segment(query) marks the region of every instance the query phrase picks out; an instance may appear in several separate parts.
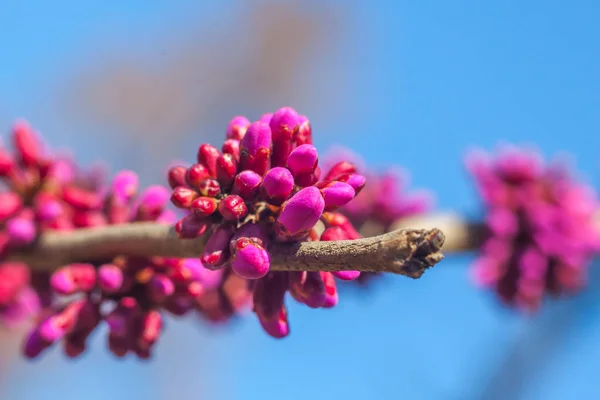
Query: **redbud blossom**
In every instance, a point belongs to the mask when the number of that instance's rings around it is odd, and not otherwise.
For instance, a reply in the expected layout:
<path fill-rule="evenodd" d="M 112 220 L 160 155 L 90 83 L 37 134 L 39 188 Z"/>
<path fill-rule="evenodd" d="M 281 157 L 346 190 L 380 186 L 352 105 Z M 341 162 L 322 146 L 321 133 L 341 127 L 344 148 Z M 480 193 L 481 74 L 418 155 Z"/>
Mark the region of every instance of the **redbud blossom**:
<path fill-rule="evenodd" d="M 483 198 L 487 214 L 485 220 L 486 231 L 483 245 L 471 271 L 476 283 L 482 286 L 493 288 L 504 303 L 527 312 L 537 311 L 547 294 L 553 296 L 575 293 L 586 285 L 588 264 L 600 245 L 600 235 L 593 219 L 599 204 L 592 188 L 576 182 L 562 165 L 546 166 L 537 154 L 511 147 L 505 149 L 495 158 L 480 152 L 470 154 L 467 160 L 467 167 L 476 180 L 477 189 Z"/>

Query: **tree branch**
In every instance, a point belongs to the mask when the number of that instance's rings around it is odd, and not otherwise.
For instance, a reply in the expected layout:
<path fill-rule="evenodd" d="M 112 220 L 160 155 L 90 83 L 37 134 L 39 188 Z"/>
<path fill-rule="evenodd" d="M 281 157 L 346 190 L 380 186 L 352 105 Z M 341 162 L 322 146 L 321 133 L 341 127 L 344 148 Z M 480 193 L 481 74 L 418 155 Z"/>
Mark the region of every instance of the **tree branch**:
<path fill-rule="evenodd" d="M 378 236 L 351 241 L 311 242 L 284 244 L 276 243 L 268 249 L 271 255 L 271 271 L 333 271 L 356 270 L 372 272 L 387 272 L 418 278 L 430 267 L 443 259 L 440 250 L 446 238 L 440 229 L 401 229 Z M 80 229 L 68 232 L 49 232 L 44 234 L 31 247 L 10 255 L 8 259 L 27 262 L 33 269 L 44 270 L 53 270 L 68 263 L 101 260 L 109 260 L 117 255 L 131 256 L 198 257 L 202 252 L 207 239 L 207 235 L 194 239 L 179 239 L 171 226 L 154 223 L 131 223 L 103 227 Z"/>
<path fill-rule="evenodd" d="M 391 226 L 391 230 L 403 229 L 409 227 L 412 229 L 431 229 L 435 227 L 445 233 L 446 237 L 442 250 L 446 253 L 453 253 L 477 250 L 482 245 L 485 238 L 485 227 L 483 223 L 470 220 L 454 212 L 438 212 L 405 218 L 395 221 Z M 593 216 L 593 222 L 600 230 L 600 208 Z"/>
<path fill-rule="evenodd" d="M 447 237 L 442 248 L 446 252 L 461 252 L 475 250 L 480 247 L 484 239 L 485 228 L 483 224 L 469 220 L 453 212 L 439 212 L 400 219 L 392 224 L 391 230 L 403 229 L 409 226 L 414 229 L 429 229 L 436 227 L 443 231 Z"/>

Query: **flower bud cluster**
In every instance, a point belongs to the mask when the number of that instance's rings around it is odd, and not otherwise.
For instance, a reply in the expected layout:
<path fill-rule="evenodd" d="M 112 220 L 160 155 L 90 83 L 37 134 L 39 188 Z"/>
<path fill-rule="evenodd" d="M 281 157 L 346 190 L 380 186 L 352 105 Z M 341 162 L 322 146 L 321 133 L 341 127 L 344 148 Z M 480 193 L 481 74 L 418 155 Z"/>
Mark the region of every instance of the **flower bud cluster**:
<path fill-rule="evenodd" d="M 0 145 L 0 179 L 2 187 L 0 194 L 0 260 L 12 251 L 21 249 L 33 243 L 39 234 L 47 230 L 69 230 L 74 228 L 106 224 L 101 208 L 100 182 L 103 171 L 79 171 L 69 158 L 50 155 L 36 132 L 26 121 L 19 120 L 13 126 L 9 135 L 14 152 Z M 27 264 L 10 262 L 0 262 L 0 323 L 10 326 L 15 325 L 37 313 L 40 305 L 48 305 L 50 295 L 46 272 L 29 271 Z"/>
<path fill-rule="evenodd" d="M 310 307 L 331 307 L 337 303 L 337 292 L 334 278 L 349 280 L 359 277 L 359 272 L 316 273 L 310 272 L 270 272 L 269 244 L 276 242 L 297 242 L 313 240 L 331 240 L 354 239 L 359 237 L 347 218 L 334 211 L 350 202 L 365 186 L 365 178 L 356 172 L 356 167 L 346 162 L 337 163 L 323 173 L 318 164 L 318 153 L 312 142 L 312 128 L 308 119 L 289 107 L 284 107 L 271 114 L 265 114 L 255 123 L 242 116 L 234 117 L 227 127 L 226 138 L 220 149 L 204 143 L 198 148 L 197 162 L 190 166 L 174 166 L 169 170 L 168 179 L 172 189 L 171 202 L 188 213 L 174 225 L 180 238 L 192 238 L 205 234 L 210 235 L 200 260 L 208 270 L 221 271 L 226 268 L 222 276 L 231 279 L 230 269 L 237 276 L 246 280 L 246 284 L 236 283 L 237 287 L 243 288 L 240 298 L 247 298 L 248 292 L 252 294 L 254 310 L 266 332 L 275 337 L 285 337 L 289 332 L 284 297 L 287 292 L 296 300 Z M 322 232 L 317 229 L 319 220 L 326 226 Z"/>
<path fill-rule="evenodd" d="M 593 189 L 574 180 L 564 166 L 558 164 L 546 166 L 537 154 L 512 147 L 503 149 L 495 158 L 485 152 L 476 152 L 469 155 L 466 162 L 467 168 L 474 178 L 478 191 L 484 202 L 486 214 L 485 220 L 486 236 L 479 255 L 471 271 L 477 284 L 494 289 L 504 303 L 527 312 L 537 311 L 546 294 L 556 296 L 576 292 L 586 284 L 587 269 L 593 255 L 599 249 L 600 239 L 595 216 L 598 205 Z"/>
<path fill-rule="evenodd" d="M 77 263 L 64 266 L 53 272 L 48 282 L 56 301 L 44 309 L 36 327 L 28 335 L 24 349 L 25 355 L 33 358 L 55 343 L 62 341 L 67 356 L 76 357 L 85 350 L 86 339 L 99 324 L 104 323 L 108 326 L 108 347 L 113 354 L 121 358 L 130 352 L 141 358 L 150 358 L 152 347 L 160 336 L 163 325 L 163 311 L 178 317 L 198 308 L 205 291 L 214 289 L 220 283 L 220 275 L 204 268 L 198 258 L 173 258 L 153 257 L 147 258 L 118 256 L 100 263 Z M 138 179 L 136 174 L 130 171 L 121 171 L 115 177 L 102 202 L 102 209 L 107 223 L 114 224 L 141 221 L 155 221 L 171 225 L 176 219 L 174 213 L 166 209 L 169 202 L 170 191 L 162 186 L 150 186 L 138 196 Z M 62 297 L 70 301 L 59 301 Z"/>
<path fill-rule="evenodd" d="M 84 261 L 64 266 L 53 272 L 31 270 L 26 263 L 7 261 L 0 263 L 0 324 L 10 327 L 35 316 L 36 325 L 26 337 L 23 350 L 26 356 L 35 357 L 54 344 L 61 342 L 67 356 L 76 357 L 85 350 L 87 337 L 102 323 L 108 326 L 108 347 L 117 357 L 130 353 L 147 359 L 162 330 L 164 312 L 179 316 L 196 309 L 209 321 L 222 320 L 249 306 L 252 294 L 247 289 L 245 297 L 241 296 L 246 281 L 233 273 L 229 278 L 221 271 L 212 271 L 203 267 L 199 259 L 117 257 L 92 263 Z M 152 186 L 138 194 L 138 176 L 130 170 L 117 173 L 110 185 L 105 184 L 104 175 L 99 171 L 84 172 L 70 159 L 53 155 L 47 152 L 34 130 L 25 121 L 18 121 L 11 131 L 14 153 L 0 147 L 0 176 L 6 191 L 0 193 L 0 256 L 5 259 L 10 253 L 33 243 L 40 234 L 46 231 L 67 230 L 140 221 L 153 221 L 172 225 L 176 220 L 175 213 L 166 209 L 171 192 L 162 186 Z"/>

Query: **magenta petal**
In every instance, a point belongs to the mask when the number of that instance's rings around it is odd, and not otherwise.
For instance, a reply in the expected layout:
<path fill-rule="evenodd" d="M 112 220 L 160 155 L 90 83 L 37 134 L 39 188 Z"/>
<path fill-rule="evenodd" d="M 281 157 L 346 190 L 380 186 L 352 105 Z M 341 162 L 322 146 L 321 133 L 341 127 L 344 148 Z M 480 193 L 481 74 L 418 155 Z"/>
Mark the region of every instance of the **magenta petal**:
<path fill-rule="evenodd" d="M 255 172 L 250 170 L 245 170 L 236 175 L 233 186 L 232 194 L 237 194 L 245 200 L 251 200 L 255 198 L 258 193 L 259 188 L 262 180 L 261 176 Z"/>
<path fill-rule="evenodd" d="M 365 176 L 359 174 L 353 173 L 354 174 L 349 174 L 343 181 L 351 186 L 352 186 L 355 191 L 356 195 L 357 194 L 362 190 L 366 183 L 366 180 Z"/>
<path fill-rule="evenodd" d="M 54 272 L 51 276 L 50 283 L 53 290 L 60 294 L 64 295 L 68 295 L 72 294 L 77 291 L 78 288 L 70 268 L 64 267 Z"/>
<path fill-rule="evenodd" d="M 344 281 L 351 281 L 356 279 L 360 276 L 361 272 L 359 271 L 336 271 L 331 273 L 337 278 Z"/>
<path fill-rule="evenodd" d="M 149 297 L 154 301 L 158 303 L 165 301 L 168 297 L 174 293 L 175 287 L 172 280 L 167 277 L 166 275 L 157 274 L 152 277 L 147 287 Z"/>
<path fill-rule="evenodd" d="M 8 222 L 6 226 L 6 231 L 8 232 L 9 236 L 11 242 L 17 245 L 25 245 L 31 243 L 35 239 L 36 233 L 36 228 L 34 223 L 31 219 L 23 217 L 15 217 Z"/>
<path fill-rule="evenodd" d="M 122 204 L 126 203 L 136 194 L 139 185 L 138 176 L 135 172 L 128 170 L 123 170 L 116 174 L 113 180 L 112 187 L 113 196 Z"/>
<path fill-rule="evenodd" d="M 304 144 L 294 149 L 289 155 L 287 161 L 287 166 L 295 177 L 302 174 L 308 174 L 313 172 L 317 166 L 318 162 L 318 154 L 317 149 L 312 145 L 308 144 Z"/>
<path fill-rule="evenodd" d="M 265 175 L 262 184 L 263 190 L 268 199 L 272 199 L 280 202 L 279 204 L 289 197 L 294 187 L 294 179 L 291 173 L 288 169 L 281 167 L 276 167 L 269 170 Z"/>
<path fill-rule="evenodd" d="M 279 339 L 283 338 L 289 335 L 290 330 L 289 325 L 287 318 L 287 312 L 284 306 L 277 316 L 272 318 L 266 318 L 262 315 L 258 314 L 259 321 L 264 331 L 274 338 Z"/>
<path fill-rule="evenodd" d="M 271 160 L 273 166 L 285 166 L 289 155 L 293 148 L 292 144 L 293 136 L 297 131 L 299 122 L 297 113 L 292 107 L 282 107 L 273 114 L 269 122 L 269 125 L 272 132 L 273 150 Z"/>
<path fill-rule="evenodd" d="M 117 291 L 121 288 L 124 279 L 123 274 L 120 268 L 115 265 L 111 264 L 105 264 L 100 266 L 98 270 L 98 284 L 102 290 L 108 293 L 113 293 Z"/>
<path fill-rule="evenodd" d="M 39 356 L 49 345 L 46 341 L 41 338 L 37 329 L 33 329 L 26 337 L 23 346 L 23 354 L 28 358 L 34 358 Z"/>
<path fill-rule="evenodd" d="M 200 259 L 204 266 L 209 269 L 217 269 L 223 266 L 229 257 L 229 243 L 233 235 L 233 229 L 227 225 L 216 230 L 212 235 L 205 246 Z"/>
<path fill-rule="evenodd" d="M 234 272 L 246 279 L 258 279 L 263 277 L 268 273 L 270 266 L 270 257 L 268 252 L 260 245 L 250 239 L 242 238 L 237 241 L 235 254 L 232 259 L 231 266 Z"/>
<path fill-rule="evenodd" d="M 343 206 L 349 202 L 353 199 L 355 195 L 355 191 L 352 186 L 346 183 L 334 181 L 329 184 L 321 190 L 322 192 L 325 203 L 325 209 L 328 211 L 332 211 L 339 207 Z"/>
<path fill-rule="evenodd" d="M 226 137 L 229 139 L 241 140 L 244 136 L 250 123 L 250 122 L 246 117 L 242 116 L 235 116 L 229 123 L 227 127 L 226 133 Z"/>
<path fill-rule="evenodd" d="M 290 279 L 290 292 L 296 300 L 312 308 L 317 308 L 321 307 L 325 304 L 326 298 L 325 286 L 321 276 L 320 272 L 301 271 L 292 273 Z"/>
<path fill-rule="evenodd" d="M 247 151 L 251 156 L 255 156 L 260 149 L 270 149 L 271 145 L 271 130 L 267 124 L 263 122 L 258 121 L 253 123 L 249 126 L 245 135 L 240 144 L 241 149 Z"/>
<path fill-rule="evenodd" d="M 22 201 L 19 195 L 15 193 L 9 192 L 0 193 L 0 219 L 4 219 L 10 216 L 16 212 L 20 209 L 22 205 Z"/>
<path fill-rule="evenodd" d="M 307 233 L 312 229 L 319 219 L 324 210 L 325 204 L 324 200 L 319 190 L 314 185 L 303 189 L 298 192 L 282 205 L 280 214 L 277 220 L 276 228 L 278 236 L 283 239 L 289 238 Z"/>

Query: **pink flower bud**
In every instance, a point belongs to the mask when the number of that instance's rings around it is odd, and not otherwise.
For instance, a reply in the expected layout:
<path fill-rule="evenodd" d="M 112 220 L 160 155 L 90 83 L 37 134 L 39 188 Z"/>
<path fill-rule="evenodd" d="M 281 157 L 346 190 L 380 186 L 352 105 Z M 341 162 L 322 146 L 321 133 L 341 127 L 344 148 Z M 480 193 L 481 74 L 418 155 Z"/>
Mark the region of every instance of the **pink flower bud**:
<path fill-rule="evenodd" d="M 214 197 L 218 196 L 221 192 L 221 188 L 217 180 L 211 179 L 207 179 L 200 185 L 199 190 L 201 195 L 203 196 Z"/>
<path fill-rule="evenodd" d="M 273 114 L 269 124 L 272 134 L 273 143 L 272 166 L 285 166 L 288 156 L 292 150 L 292 137 L 297 129 L 298 127 L 298 114 L 292 107 L 284 107 L 279 109 Z"/>
<path fill-rule="evenodd" d="M 109 329 L 109 348 L 112 353 L 119 357 L 124 356 L 131 348 L 133 336 L 137 329 L 137 321 L 141 312 L 141 308 L 137 300 L 132 297 L 123 297 L 119 302 L 117 306 L 105 319 Z"/>
<path fill-rule="evenodd" d="M 173 210 L 167 209 L 165 209 L 158 217 L 155 222 L 162 224 L 173 225 L 177 221 L 178 217 Z"/>
<path fill-rule="evenodd" d="M 110 294 L 118 292 L 121 288 L 123 284 L 124 279 L 122 270 L 114 264 L 104 264 L 99 267 L 97 277 L 100 288 L 106 293 Z"/>
<path fill-rule="evenodd" d="M 59 316 L 53 316 L 40 323 L 38 330 L 41 337 L 45 342 L 51 343 L 55 342 L 63 338 L 66 333 L 64 326 L 60 323 L 64 321 L 62 321 Z"/>
<path fill-rule="evenodd" d="M 48 222 L 53 221 L 57 219 L 62 216 L 65 211 L 63 205 L 59 200 L 52 196 L 40 194 L 37 197 L 35 201 L 35 215 L 38 220 L 42 222 Z M 0 204 L 2 204 L 2 200 L 0 200 Z"/>
<path fill-rule="evenodd" d="M 331 241 L 350 240 L 349 236 L 346 231 L 339 226 L 330 226 L 323 231 L 320 238 L 321 241 Z"/>
<path fill-rule="evenodd" d="M 323 214 L 324 221 L 330 226 L 335 227 L 339 227 L 343 229 L 349 240 L 353 240 L 361 238 L 361 235 L 357 232 L 348 218 L 340 213 L 335 213 L 327 212 Z"/>
<path fill-rule="evenodd" d="M 325 304 L 326 298 L 325 286 L 322 278 L 320 272 L 314 272 L 303 271 L 299 272 L 292 272 L 290 275 L 290 292 L 296 300 L 312 308 L 317 308 L 321 307 Z"/>
<path fill-rule="evenodd" d="M 158 185 L 151 185 L 142 193 L 137 211 L 137 221 L 154 221 L 161 215 L 169 200 L 169 192 L 165 187 Z"/>
<path fill-rule="evenodd" d="M 14 214 L 21 208 L 22 204 L 21 198 L 16 193 L 12 192 L 5 192 L 0 194 L 0 220 L 3 220 L 10 216 Z"/>
<path fill-rule="evenodd" d="M 276 167 L 267 171 L 262 182 L 262 189 L 265 196 L 271 204 L 279 205 L 289 197 L 294 187 L 294 179 L 291 173 L 288 169 L 281 167 Z"/>
<path fill-rule="evenodd" d="M 229 226 L 221 226 L 214 232 L 206 244 L 200 259 L 205 268 L 213 270 L 218 269 L 223 266 L 229 257 L 229 243 L 233 235 L 233 229 Z"/>
<path fill-rule="evenodd" d="M 202 164 L 193 164 L 187 169 L 186 174 L 186 180 L 189 185 L 194 188 L 199 189 L 203 182 L 210 178 L 210 173 L 206 166 Z"/>
<path fill-rule="evenodd" d="M 64 347 L 65 354 L 70 357 L 76 357 L 80 355 L 85 351 L 87 339 L 101 321 L 102 316 L 99 308 L 99 304 L 90 300 L 86 300 L 77 313 L 77 319 L 75 325 L 65 338 Z"/>
<path fill-rule="evenodd" d="M 334 276 L 339 279 L 345 281 L 352 281 L 357 279 L 360 277 L 361 273 L 360 271 L 335 271 L 330 273 Z"/>
<path fill-rule="evenodd" d="M 294 176 L 313 173 L 316 168 L 318 163 L 318 153 L 316 148 L 312 145 L 308 144 L 304 144 L 291 151 L 287 160 L 287 166 Z"/>
<path fill-rule="evenodd" d="M 75 208 L 83 210 L 97 210 L 101 209 L 103 204 L 102 200 L 98 194 L 92 191 L 89 191 L 79 187 L 75 186 L 67 186 L 63 188 L 63 200 Z"/>
<path fill-rule="evenodd" d="M 4 148 L 0 145 L 0 176 L 5 177 L 11 174 L 15 170 L 16 166 L 15 160 L 9 152 Z"/>
<path fill-rule="evenodd" d="M 78 288 L 77 287 L 75 280 L 71 271 L 68 267 L 63 267 L 56 271 L 51 275 L 50 284 L 52 288 L 56 293 L 64 295 L 70 295 L 76 292 Z"/>
<path fill-rule="evenodd" d="M 37 329 L 33 329 L 26 337 L 23 346 L 23 352 L 24 356 L 30 359 L 38 357 L 45 349 L 49 347 L 51 343 L 49 343 L 41 338 Z"/>
<path fill-rule="evenodd" d="M 217 160 L 216 169 L 216 176 L 219 183 L 222 188 L 229 188 L 233 182 L 237 172 L 237 162 L 234 157 L 230 154 L 224 154 L 219 156 Z"/>
<path fill-rule="evenodd" d="M 69 295 L 81 291 L 86 292 L 91 290 L 94 288 L 96 281 L 96 272 L 94 266 L 90 264 L 70 264 L 59 269 L 52 274 L 50 281 L 51 286 L 58 294 Z"/>
<path fill-rule="evenodd" d="M 230 251 L 232 254 L 235 253 L 235 246 L 238 239 L 243 238 L 251 238 L 257 242 L 257 243 L 266 248 L 268 244 L 268 233 L 265 225 L 249 222 L 238 228 L 230 242 Z"/>
<path fill-rule="evenodd" d="M 138 346 L 143 350 L 149 350 L 153 344 L 157 341 L 161 333 L 162 329 L 162 319 L 161 314 L 155 310 L 151 310 L 144 313 L 141 320 L 141 331 L 138 340 Z"/>
<path fill-rule="evenodd" d="M 318 175 L 315 173 L 319 170 L 318 166 L 314 173 L 308 173 L 297 175 L 295 178 L 295 184 L 299 187 L 306 187 L 311 186 L 318 182 Z"/>
<path fill-rule="evenodd" d="M 20 215 L 8 221 L 5 228 L 9 236 L 10 243 L 19 246 L 30 244 L 36 238 L 36 228 L 32 216 L 21 213 Z"/>
<path fill-rule="evenodd" d="M 242 116 L 236 116 L 229 122 L 226 133 L 226 138 L 229 139 L 242 140 L 250 124 L 250 122 L 246 117 Z"/>
<path fill-rule="evenodd" d="M 289 333 L 289 327 L 286 308 L 284 304 L 284 300 L 285 294 L 288 288 L 287 274 L 276 274 L 272 273 L 267 275 L 265 278 L 258 280 L 253 296 L 254 310 L 263 329 L 270 335 L 275 338 L 281 338 L 286 337 Z"/>
<path fill-rule="evenodd" d="M 29 270 L 27 264 L 16 262 L 5 262 L 0 264 L 0 308 L 5 307 L 8 303 L 12 302 L 17 295 L 24 289 L 29 282 L 30 278 Z"/>
<path fill-rule="evenodd" d="M 175 230 L 177 234 L 180 238 L 189 239 L 195 238 L 202 235 L 208 228 L 211 224 L 210 222 L 198 217 L 194 215 L 188 215 L 179 220 L 175 225 Z"/>
<path fill-rule="evenodd" d="M 253 238 L 241 238 L 236 241 L 235 248 L 235 252 L 232 256 L 231 266 L 234 272 L 246 279 L 258 279 L 263 277 L 268 273 L 270 266 L 270 258 L 269 254 L 259 242 Z"/>
<path fill-rule="evenodd" d="M 76 357 L 82 354 L 86 348 L 86 340 L 99 323 L 101 319 L 101 316 L 98 304 L 89 300 L 84 300 L 81 305 L 75 312 L 75 324 L 65 337 L 64 346 L 65 354 L 70 357 Z"/>
<path fill-rule="evenodd" d="M 176 284 L 183 283 L 188 283 L 192 281 L 199 281 L 201 278 L 205 268 L 201 262 L 198 258 L 186 258 L 182 259 L 174 259 L 175 263 L 171 265 L 168 275 Z"/>
<path fill-rule="evenodd" d="M 355 192 L 353 188 L 349 184 L 337 181 L 333 181 L 325 185 L 321 190 L 324 199 L 325 205 L 325 211 L 332 211 L 346 204 L 352 200 L 355 196 Z"/>
<path fill-rule="evenodd" d="M 304 116 L 299 116 L 299 125 L 297 130 L 294 134 L 292 139 L 295 145 L 298 146 L 305 144 L 313 144 L 312 137 L 312 128 L 309 120 Z"/>
<path fill-rule="evenodd" d="M 78 289 L 80 291 L 89 292 L 95 287 L 96 283 L 96 270 L 92 264 L 84 263 L 76 263 L 68 265 L 71 270 Z"/>
<path fill-rule="evenodd" d="M 147 287 L 147 291 L 148 295 L 152 301 L 158 304 L 163 302 L 170 296 L 174 293 L 175 287 L 172 280 L 168 277 L 164 275 L 160 274 L 155 274 L 148 283 Z"/>
<path fill-rule="evenodd" d="M 351 174 L 346 174 L 339 176 L 337 180 L 341 182 L 344 182 L 352 186 L 355 192 L 355 196 L 359 194 L 364 187 L 366 182 L 366 178 L 362 175 L 354 173 L 349 173 Z"/>
<path fill-rule="evenodd" d="M 51 343 L 59 340 L 72 331 L 76 326 L 80 311 L 84 306 L 87 300 L 80 300 L 71 303 L 63 310 L 49 317 L 40 323 L 38 327 L 38 332 L 41 338 L 47 342 Z"/>
<path fill-rule="evenodd" d="M 186 186 L 187 184 L 186 180 L 186 176 L 188 172 L 186 167 L 182 166 L 174 166 L 169 169 L 168 174 L 168 180 L 169 186 L 173 189 L 179 186 Z"/>
<path fill-rule="evenodd" d="M 511 238 L 518 233 L 519 225 L 517 216 L 510 210 L 506 208 L 495 208 L 489 212 L 486 218 L 486 227 L 495 235 L 502 237 Z"/>
<path fill-rule="evenodd" d="M 13 126 L 13 130 L 12 132 L 14 145 L 17 151 L 17 154 L 24 165 L 29 166 L 38 166 L 42 160 L 42 143 L 28 122 L 24 120 L 18 120 Z"/>
<path fill-rule="evenodd" d="M 223 144 L 222 149 L 222 153 L 225 154 L 231 154 L 234 158 L 235 160 L 239 162 L 240 156 L 240 144 L 239 140 L 229 139 L 227 139 Z"/>
<path fill-rule="evenodd" d="M 112 194 L 115 200 L 120 204 L 127 204 L 136 194 L 138 189 L 139 183 L 138 177 L 136 173 L 132 171 L 124 170 L 116 174 L 113 180 L 112 187 Z"/>
<path fill-rule="evenodd" d="M 213 146 L 208 144 L 202 144 L 198 150 L 197 156 L 197 160 L 199 164 L 203 164 L 207 169 L 211 177 L 214 178 L 216 177 L 216 165 L 217 159 L 220 154 L 219 150 Z"/>
<path fill-rule="evenodd" d="M 222 280 L 224 273 L 224 269 L 216 270 L 210 270 L 206 268 L 201 268 L 199 271 L 198 282 L 206 289 L 212 290 L 218 288 Z"/>
<path fill-rule="evenodd" d="M 205 292 L 203 285 L 198 281 L 189 282 L 184 291 L 186 295 L 193 299 L 196 299 L 204 294 Z"/>
<path fill-rule="evenodd" d="M 189 209 L 195 214 L 200 217 L 206 217 L 212 215 L 216 211 L 218 206 L 218 202 L 215 198 L 211 197 L 199 197 L 193 201 Z"/>
<path fill-rule="evenodd" d="M 236 221 L 242 218 L 247 215 L 248 210 L 246 205 L 241 197 L 236 195 L 229 195 L 221 200 L 218 207 L 220 213 L 226 221 Z"/>
<path fill-rule="evenodd" d="M 330 273 L 321 271 L 320 273 L 324 283 L 325 287 L 326 297 L 324 305 L 321 307 L 326 308 L 331 308 L 337 305 L 339 299 L 335 281 L 334 276 Z"/>
<path fill-rule="evenodd" d="M 240 196 L 245 200 L 253 200 L 257 196 L 260 185 L 262 179 L 260 175 L 255 172 L 250 170 L 246 170 L 239 173 L 235 178 L 233 186 L 232 193 Z"/>
<path fill-rule="evenodd" d="M 58 185 L 63 185 L 75 179 L 76 172 L 75 171 L 75 166 L 73 161 L 65 159 L 55 159 L 50 161 L 48 165 L 48 169 L 44 179 L 48 182 Z"/>
<path fill-rule="evenodd" d="M 17 296 L 12 299 L 10 303 L 1 307 L 0 316 L 0 323 L 9 329 L 18 328 L 24 321 L 28 321 L 32 317 L 39 315 L 41 305 L 40 304 L 40 300 L 36 292 L 29 287 L 25 287 L 18 292 Z"/>
<path fill-rule="evenodd" d="M 336 180 L 343 175 L 352 174 L 356 173 L 356 169 L 355 165 L 346 161 L 342 161 L 335 164 L 324 177 L 325 182 Z"/>
<path fill-rule="evenodd" d="M 260 122 L 254 122 L 249 126 L 245 136 L 240 143 L 240 170 L 253 170 L 262 176 L 268 169 L 270 165 L 271 147 L 271 131 L 268 124 Z"/>
<path fill-rule="evenodd" d="M 319 191 L 316 187 L 310 186 L 299 191 L 281 206 L 281 210 L 276 222 L 275 228 L 278 238 L 285 240 L 296 240 L 307 235 L 320 218 L 325 206 L 324 200 Z"/>
<path fill-rule="evenodd" d="M 179 208 L 185 209 L 189 208 L 195 199 L 198 198 L 198 193 L 194 190 L 190 188 L 182 186 L 174 188 L 170 198 L 173 205 Z"/>
<path fill-rule="evenodd" d="M 102 211 L 76 211 L 72 217 L 72 221 L 74 226 L 79 228 L 104 226 L 107 225 L 107 221 L 106 217 Z"/>
<path fill-rule="evenodd" d="M 194 304 L 192 299 L 186 294 L 175 293 L 173 296 L 171 296 L 165 304 L 164 307 L 167 311 L 176 316 L 183 316 L 187 314 L 192 308 Z"/>

